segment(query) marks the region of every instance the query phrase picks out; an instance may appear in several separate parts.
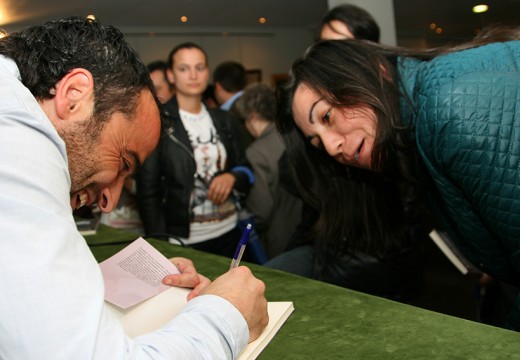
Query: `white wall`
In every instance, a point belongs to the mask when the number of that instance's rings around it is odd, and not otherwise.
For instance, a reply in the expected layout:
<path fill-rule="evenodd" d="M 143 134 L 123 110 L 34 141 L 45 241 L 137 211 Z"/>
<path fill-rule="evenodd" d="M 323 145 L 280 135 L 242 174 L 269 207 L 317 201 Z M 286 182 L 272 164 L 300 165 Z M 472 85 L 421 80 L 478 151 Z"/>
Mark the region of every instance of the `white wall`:
<path fill-rule="evenodd" d="M 198 29 L 190 28 L 189 32 L 173 28 L 169 29 L 159 29 L 121 28 L 127 40 L 135 49 L 145 63 L 160 59 L 165 60 L 171 49 L 182 42 L 191 41 L 203 47 L 208 54 L 211 72 L 220 62 L 231 60 L 241 62 L 248 70 L 257 69 L 262 70 L 262 82 L 271 84 L 272 74 L 286 74 L 289 70 L 292 63 L 295 59 L 303 55 L 304 51 L 313 42 L 313 29 L 295 28 L 278 28 L 261 31 L 248 29 L 236 29 L 226 32 L 222 29 L 214 28 L 202 28 Z"/>

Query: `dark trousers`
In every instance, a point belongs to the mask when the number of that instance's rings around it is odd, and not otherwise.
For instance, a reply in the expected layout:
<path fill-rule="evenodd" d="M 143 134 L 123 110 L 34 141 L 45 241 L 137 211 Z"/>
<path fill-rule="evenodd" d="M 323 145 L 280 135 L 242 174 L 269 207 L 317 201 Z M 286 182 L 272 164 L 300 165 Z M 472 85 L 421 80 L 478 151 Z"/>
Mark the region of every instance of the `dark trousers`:
<path fill-rule="evenodd" d="M 422 268 L 420 259 L 414 251 L 404 253 L 391 261 L 383 261 L 365 254 L 358 254 L 354 257 L 330 258 L 327 263 L 322 265 L 320 271 L 318 269 L 314 248 L 309 245 L 303 245 L 283 253 L 264 264 L 265 266 L 326 282 L 358 291 L 398 301 L 405 302 L 419 295 L 422 290 Z"/>

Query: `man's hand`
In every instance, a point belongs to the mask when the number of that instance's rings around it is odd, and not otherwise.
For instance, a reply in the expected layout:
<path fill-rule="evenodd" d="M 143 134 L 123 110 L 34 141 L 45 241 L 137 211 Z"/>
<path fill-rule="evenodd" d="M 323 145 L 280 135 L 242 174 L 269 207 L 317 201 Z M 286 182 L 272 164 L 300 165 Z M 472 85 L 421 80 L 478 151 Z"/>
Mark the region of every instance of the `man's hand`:
<path fill-rule="evenodd" d="M 228 198 L 232 190 L 235 183 L 236 179 L 234 175 L 230 173 L 224 173 L 214 177 L 211 182 L 208 191 L 208 199 L 217 205 L 224 203 Z"/>
<path fill-rule="evenodd" d="M 227 300 L 237 308 L 244 317 L 249 327 L 250 342 L 258 338 L 268 323 L 267 302 L 265 295 L 265 284 L 260 280 L 254 277 L 250 269 L 244 266 L 240 266 L 229 271 L 216 279 L 208 286 L 203 288 L 199 294 L 211 294 L 219 296 Z"/>
<path fill-rule="evenodd" d="M 162 282 L 166 285 L 189 288 L 194 288 L 188 295 L 187 299 L 188 301 L 200 295 L 202 289 L 212 283 L 209 279 L 202 275 L 197 273 L 196 269 L 192 261 L 188 259 L 180 257 L 173 257 L 175 258 L 168 259 L 177 267 L 181 274 L 174 274 L 165 276 Z"/>

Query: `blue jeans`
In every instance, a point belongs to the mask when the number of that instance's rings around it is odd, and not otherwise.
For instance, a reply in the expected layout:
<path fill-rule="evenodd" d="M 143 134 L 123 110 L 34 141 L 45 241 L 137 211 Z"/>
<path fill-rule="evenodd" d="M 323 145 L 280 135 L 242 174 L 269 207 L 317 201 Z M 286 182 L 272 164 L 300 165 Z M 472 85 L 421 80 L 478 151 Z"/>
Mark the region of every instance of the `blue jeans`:
<path fill-rule="evenodd" d="M 300 246 L 281 254 L 275 257 L 264 264 L 265 266 L 284 271 L 306 277 L 311 278 L 313 277 L 314 269 L 314 248 L 308 245 Z"/>

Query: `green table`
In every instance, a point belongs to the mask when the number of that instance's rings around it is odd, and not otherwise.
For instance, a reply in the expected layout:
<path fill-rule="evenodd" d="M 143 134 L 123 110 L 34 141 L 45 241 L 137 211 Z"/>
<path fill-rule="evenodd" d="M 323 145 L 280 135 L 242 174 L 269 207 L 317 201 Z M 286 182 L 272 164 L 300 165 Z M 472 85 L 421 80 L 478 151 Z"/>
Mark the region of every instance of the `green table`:
<path fill-rule="evenodd" d="M 258 359 L 445 359 L 520 359 L 520 334 L 474 322 L 461 319 L 372 296 L 252 264 L 248 264 L 258 278 L 263 280 L 267 287 L 266 296 L 269 301 L 293 301 L 295 310 L 276 336 L 262 353 Z M 180 256 L 192 259 L 199 272 L 213 279 L 229 269 L 230 259 L 174 245 L 154 239 L 147 240 L 167 257 Z M 100 262 L 112 255 L 137 238 L 137 235 L 103 226 L 99 227 L 97 235 L 85 237 L 96 259 Z"/>

